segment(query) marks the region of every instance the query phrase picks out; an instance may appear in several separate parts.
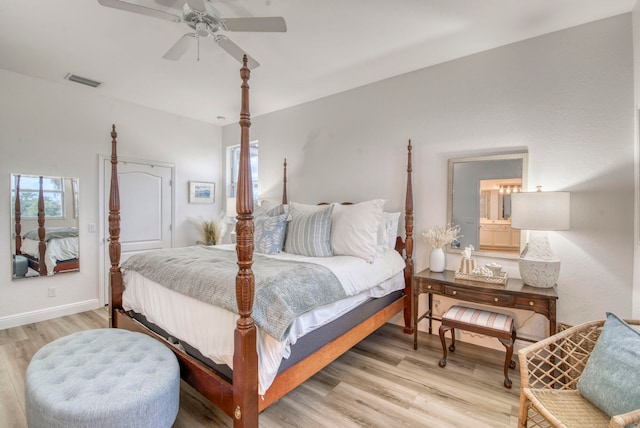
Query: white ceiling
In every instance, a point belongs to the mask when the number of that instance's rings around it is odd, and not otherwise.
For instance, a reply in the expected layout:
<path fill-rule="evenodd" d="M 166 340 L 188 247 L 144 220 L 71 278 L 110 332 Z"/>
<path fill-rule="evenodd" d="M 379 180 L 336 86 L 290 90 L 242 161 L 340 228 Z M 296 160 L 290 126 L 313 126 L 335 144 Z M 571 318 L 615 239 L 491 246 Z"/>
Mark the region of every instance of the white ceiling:
<path fill-rule="evenodd" d="M 631 11 L 637 0 L 279 0 L 214 0 L 214 4 L 224 18 L 246 16 L 283 16 L 289 30 L 285 33 L 225 33 L 261 64 L 251 75 L 251 112 L 254 117 L 435 64 L 539 35 Z M 78 85 L 63 79 L 68 72 L 103 82 L 99 88 L 82 87 L 88 91 L 219 125 L 236 122 L 239 116 L 240 94 L 239 63 L 216 45 L 211 38 L 200 40 L 200 61 L 193 48 L 179 62 L 165 61 L 162 57 L 178 38 L 192 30 L 183 23 L 175 23 L 102 6 L 95 0 L 0 0 L 0 68 L 66 85 Z M 147 6 L 180 13 L 182 0 L 128 0 Z"/>

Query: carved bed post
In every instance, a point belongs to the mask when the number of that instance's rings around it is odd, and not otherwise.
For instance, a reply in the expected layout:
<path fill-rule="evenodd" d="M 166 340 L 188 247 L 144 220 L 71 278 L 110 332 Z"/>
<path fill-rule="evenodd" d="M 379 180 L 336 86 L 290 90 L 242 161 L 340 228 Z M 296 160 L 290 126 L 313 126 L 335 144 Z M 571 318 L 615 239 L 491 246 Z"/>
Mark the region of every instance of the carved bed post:
<path fill-rule="evenodd" d="M 17 174 L 16 179 L 15 206 L 15 243 L 16 247 L 15 252 L 16 256 L 21 254 L 22 237 L 21 236 L 21 213 L 20 190 L 20 182 L 21 176 Z"/>
<path fill-rule="evenodd" d="M 414 270 L 413 257 L 413 226 L 414 221 L 413 204 L 412 179 L 412 149 L 411 140 L 409 140 L 408 145 L 407 186 L 406 191 L 405 214 L 405 261 L 406 265 L 405 270 L 405 296 L 406 302 L 404 312 L 405 333 L 412 333 L 415 326 L 412 326 L 412 279 Z"/>
<path fill-rule="evenodd" d="M 119 240 L 120 234 L 120 206 L 117 165 L 118 161 L 117 156 L 117 133 L 115 129 L 115 125 L 112 125 L 112 130 L 111 134 L 112 140 L 111 171 L 110 191 L 109 200 L 109 255 L 111 264 L 110 271 L 110 286 L 111 290 L 109 327 L 118 327 L 114 324 L 116 311 L 122 308 L 122 273 L 119 265 L 120 261 L 121 249 Z"/>
<path fill-rule="evenodd" d="M 247 65 L 247 58 L 245 54 L 240 72 L 242 80 L 242 99 L 240 117 L 241 136 L 237 199 L 236 248 L 239 269 L 236 279 L 236 298 L 239 315 L 234 333 L 233 379 L 234 411 L 234 427 L 258 427 L 258 377 L 256 341 L 256 327 L 251 316 L 254 297 L 255 278 L 252 270 L 254 242 L 253 238 L 253 196 L 251 176 L 249 145 L 249 128 L 251 124 L 249 108 L 249 85 L 250 71 Z"/>
<path fill-rule="evenodd" d="M 38 262 L 40 276 L 47 276 L 47 268 L 45 259 L 46 251 L 46 244 L 45 240 L 46 236 L 45 221 L 45 206 L 44 199 L 43 180 L 43 176 L 39 176 L 39 181 L 38 211 L 38 226 L 39 248 L 39 258 Z"/>
<path fill-rule="evenodd" d="M 287 203 L 288 205 L 287 188 L 287 162 L 285 157 L 284 162 L 284 170 L 283 185 L 283 189 L 282 204 L 286 205 Z"/>

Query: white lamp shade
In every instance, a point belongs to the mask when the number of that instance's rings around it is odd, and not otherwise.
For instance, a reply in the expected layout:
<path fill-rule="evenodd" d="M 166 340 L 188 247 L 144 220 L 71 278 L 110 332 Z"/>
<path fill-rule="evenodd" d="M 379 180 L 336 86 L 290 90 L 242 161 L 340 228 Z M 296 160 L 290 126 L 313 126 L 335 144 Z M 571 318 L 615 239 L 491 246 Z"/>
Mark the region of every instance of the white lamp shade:
<path fill-rule="evenodd" d="M 516 229 L 550 231 L 559 230 L 568 230 L 570 227 L 570 192 L 540 192 L 532 192 L 514 193 L 511 197 L 512 208 L 511 227 Z"/>
<path fill-rule="evenodd" d="M 227 198 L 226 209 L 226 213 L 227 217 L 236 217 L 237 214 L 236 209 L 237 202 L 235 197 L 231 198 Z"/>

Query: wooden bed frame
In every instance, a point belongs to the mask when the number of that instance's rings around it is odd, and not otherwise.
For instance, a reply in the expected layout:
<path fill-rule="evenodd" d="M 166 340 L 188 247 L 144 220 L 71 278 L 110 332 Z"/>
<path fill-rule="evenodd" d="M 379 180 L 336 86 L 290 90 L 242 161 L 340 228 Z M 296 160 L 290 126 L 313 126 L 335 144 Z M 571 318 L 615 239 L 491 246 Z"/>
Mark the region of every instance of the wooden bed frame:
<path fill-rule="evenodd" d="M 114 124 L 111 131 L 112 163 L 109 208 L 109 229 L 110 237 L 109 254 L 111 263 L 110 274 L 111 293 L 110 312 L 110 326 L 145 333 L 165 343 L 177 356 L 181 369 L 181 377 L 221 410 L 234 419 L 234 427 L 257 427 L 260 412 L 319 371 L 399 313 L 404 310 L 405 333 L 412 333 L 411 298 L 411 281 L 413 273 L 413 215 L 411 141 L 408 146 L 407 184 L 405 210 L 405 241 L 398 237 L 395 249 L 405 253 L 405 286 L 403 295 L 344 334 L 277 375 L 274 381 L 262 398 L 258 394 L 258 358 L 256 348 L 256 327 L 251 316 L 254 296 L 255 279 L 252 270 L 254 241 L 253 236 L 253 201 L 249 149 L 249 81 L 250 74 L 245 56 L 240 73 L 242 81 L 242 100 L 240 117 L 241 135 L 241 146 L 237 195 L 236 249 L 239 269 L 236 279 L 236 296 L 239 315 L 234 333 L 233 379 L 230 383 L 212 369 L 165 341 L 158 335 L 128 315 L 122 308 L 123 277 L 120 267 L 120 210 L 117 165 L 117 135 Z M 286 163 L 285 159 L 285 189 L 283 193 L 283 202 L 287 203 L 286 188 Z"/>
<path fill-rule="evenodd" d="M 28 259 L 29 268 L 38 272 L 42 276 L 47 276 L 47 268 L 45 258 L 47 245 L 46 240 L 45 213 L 45 209 L 43 185 L 43 176 L 39 177 L 38 215 L 39 256 L 37 259 L 27 254 L 22 254 L 21 250 L 22 244 L 22 238 L 20 191 L 20 181 L 21 175 L 17 175 L 15 205 L 15 241 L 16 247 L 15 251 L 16 255 L 21 255 Z M 71 260 L 59 261 L 53 269 L 54 273 L 70 272 L 79 270 L 79 261 L 77 258 Z"/>

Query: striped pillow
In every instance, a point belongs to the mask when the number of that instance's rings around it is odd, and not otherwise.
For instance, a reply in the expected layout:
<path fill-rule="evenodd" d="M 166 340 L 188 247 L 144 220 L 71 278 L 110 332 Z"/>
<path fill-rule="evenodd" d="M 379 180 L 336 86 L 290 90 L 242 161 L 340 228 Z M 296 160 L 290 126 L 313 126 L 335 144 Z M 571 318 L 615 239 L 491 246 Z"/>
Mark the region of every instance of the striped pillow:
<path fill-rule="evenodd" d="M 333 209 L 331 205 L 319 209 L 313 212 L 297 209 L 296 204 L 291 202 L 289 209 L 291 217 L 287 227 L 287 233 L 285 245 L 285 251 L 289 253 L 302 255 L 312 257 L 328 257 L 333 255 L 331 248 L 331 217 Z"/>

